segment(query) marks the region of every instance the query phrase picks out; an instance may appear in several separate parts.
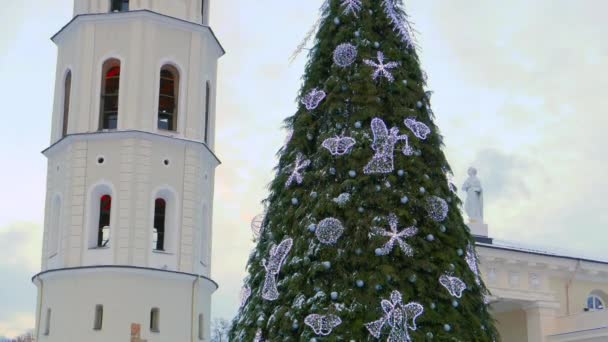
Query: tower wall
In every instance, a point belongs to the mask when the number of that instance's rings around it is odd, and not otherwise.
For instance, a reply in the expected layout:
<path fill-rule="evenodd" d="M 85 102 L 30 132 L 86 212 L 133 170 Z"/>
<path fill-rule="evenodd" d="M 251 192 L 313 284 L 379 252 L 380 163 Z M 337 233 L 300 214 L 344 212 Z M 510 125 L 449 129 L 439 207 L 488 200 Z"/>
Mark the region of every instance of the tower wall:
<path fill-rule="evenodd" d="M 196 0 L 130 0 L 130 11 L 108 13 L 109 0 L 75 0 L 75 18 L 52 38 L 58 47 L 57 77 L 52 118 L 51 144 L 43 153 L 48 158 L 47 189 L 41 272 L 32 279 L 38 288 L 36 334 L 38 341 L 127 341 L 132 323 L 141 327 L 140 339 L 150 341 L 188 341 L 209 340 L 209 326 L 211 295 L 218 287 L 210 278 L 214 176 L 219 161 L 214 152 L 215 95 L 217 60 L 225 53 L 210 28 L 201 24 L 201 2 Z M 174 125 L 164 129 L 160 118 L 168 112 L 161 110 L 167 95 L 161 92 L 161 76 L 163 67 L 170 68 L 175 86 L 171 86 L 177 109 L 172 112 Z M 157 331 L 149 326 L 153 309 L 159 309 L 161 329 Z M 116 110 L 112 109 L 115 125 L 105 125 L 111 103 L 116 103 Z M 96 312 L 103 305 L 103 326 L 97 330 Z M 156 242 L 160 237 L 157 219 L 164 223 L 163 245 Z M 110 77 L 110 70 L 116 66 L 120 69 L 118 81 Z M 105 82 L 113 82 L 119 90 L 109 92 Z"/>

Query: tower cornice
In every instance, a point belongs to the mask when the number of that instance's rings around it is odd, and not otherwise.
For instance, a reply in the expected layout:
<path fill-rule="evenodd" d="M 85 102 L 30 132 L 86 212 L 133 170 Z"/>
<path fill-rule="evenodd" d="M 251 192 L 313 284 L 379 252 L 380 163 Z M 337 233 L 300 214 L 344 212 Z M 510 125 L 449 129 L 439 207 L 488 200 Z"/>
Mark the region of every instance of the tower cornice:
<path fill-rule="evenodd" d="M 216 167 L 222 163 L 214 152 L 204 142 L 181 138 L 174 137 L 156 133 L 137 130 L 118 130 L 116 131 L 105 131 L 81 133 L 70 134 L 57 141 L 41 152 L 44 155 L 48 157 L 50 155 L 56 150 L 67 144 L 72 142 L 109 139 L 114 140 L 117 138 L 123 138 L 127 139 L 132 138 L 144 138 L 166 142 L 172 142 L 193 145 L 202 147 L 207 150 L 217 163 Z"/>
<path fill-rule="evenodd" d="M 211 27 L 177 18 L 149 10 L 144 9 L 125 12 L 103 13 L 81 14 L 77 15 L 69 22 L 65 25 L 55 34 L 50 39 L 57 44 L 64 34 L 81 23 L 94 22 L 111 22 L 122 21 L 126 19 L 143 18 L 149 19 L 156 22 L 187 30 L 208 33 L 212 36 L 220 53 L 221 58 L 226 52 Z"/>

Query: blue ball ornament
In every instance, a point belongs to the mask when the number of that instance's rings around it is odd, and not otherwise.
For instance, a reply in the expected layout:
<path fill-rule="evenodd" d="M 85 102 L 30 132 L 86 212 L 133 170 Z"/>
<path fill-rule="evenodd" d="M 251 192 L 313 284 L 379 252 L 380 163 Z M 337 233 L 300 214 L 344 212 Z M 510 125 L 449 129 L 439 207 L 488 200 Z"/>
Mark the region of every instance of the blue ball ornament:
<path fill-rule="evenodd" d="M 308 227 L 308 229 L 309 231 L 314 233 L 316 230 L 316 225 L 314 224 L 310 224 Z"/>
<path fill-rule="evenodd" d="M 382 291 L 383 288 L 382 285 L 378 284 L 375 286 L 375 290 L 378 291 Z"/>
<path fill-rule="evenodd" d="M 337 122 L 336 127 L 337 129 L 341 129 L 342 128 L 342 124 L 338 123 Z"/>
<path fill-rule="evenodd" d="M 291 202 L 293 205 L 297 205 L 299 204 L 299 200 L 297 198 L 293 198 L 292 197 Z"/>
<path fill-rule="evenodd" d="M 329 173 L 332 175 L 335 175 L 336 173 L 336 169 L 332 167 L 332 168 L 329 169 Z"/>
<path fill-rule="evenodd" d="M 375 254 L 376 256 L 380 256 L 384 255 L 383 250 L 380 248 L 376 248 L 375 250 Z"/>
<path fill-rule="evenodd" d="M 439 229 L 440 229 L 440 232 L 444 233 L 448 230 L 447 229 L 444 225 L 441 225 Z"/>
<path fill-rule="evenodd" d="M 436 304 L 434 302 L 430 304 L 430 308 L 433 310 L 437 309 L 436 308 Z"/>
<path fill-rule="evenodd" d="M 356 282 L 356 286 L 360 288 L 362 288 L 365 284 L 363 280 L 357 280 Z"/>
<path fill-rule="evenodd" d="M 453 300 L 452 302 L 452 306 L 455 308 L 457 308 L 459 306 L 459 302 L 457 300 Z"/>
<path fill-rule="evenodd" d="M 340 19 L 337 17 L 335 17 L 334 20 L 334 24 L 339 25 L 340 23 Z"/>
<path fill-rule="evenodd" d="M 362 123 L 360 121 L 356 121 L 358 122 L 355 122 L 354 126 L 356 127 L 354 128 L 360 129 L 362 127 Z"/>
<path fill-rule="evenodd" d="M 428 240 L 426 241 L 432 242 L 436 239 L 435 238 L 432 234 L 428 234 L 430 235 L 427 235 L 426 239 Z"/>
<path fill-rule="evenodd" d="M 419 190 L 421 194 L 424 194 L 426 191 L 427 190 L 423 187 L 419 187 L 421 188 Z"/>
<path fill-rule="evenodd" d="M 426 336 L 428 339 L 432 339 L 434 336 L 432 332 L 427 332 Z"/>
<path fill-rule="evenodd" d="M 355 252 L 357 255 L 361 255 L 362 253 L 362 249 L 358 248 L 355 250 Z"/>
<path fill-rule="evenodd" d="M 423 104 L 421 101 L 418 101 L 417 104 L 416 104 L 419 109 L 422 108 Z"/>
<path fill-rule="evenodd" d="M 400 200 L 402 204 L 407 204 L 409 200 L 407 196 L 403 196 Z"/>
<path fill-rule="evenodd" d="M 450 332 L 452 328 L 451 327 L 449 324 L 445 324 L 443 328 L 444 328 L 444 331 L 449 332 Z"/>
<path fill-rule="evenodd" d="M 415 283 L 417 280 L 417 276 L 414 274 L 410 276 L 408 280 L 412 283 Z"/>
<path fill-rule="evenodd" d="M 331 263 L 328 261 L 324 261 L 326 262 L 322 262 L 323 267 L 326 269 L 330 269 L 331 267 Z"/>
<path fill-rule="evenodd" d="M 356 177 L 357 174 L 356 171 L 352 170 L 349 171 L 349 176 L 352 178 Z"/>
<path fill-rule="evenodd" d="M 374 46 L 377 50 L 380 46 L 380 43 L 378 42 L 374 42 Z"/>
<path fill-rule="evenodd" d="M 399 171 L 398 169 L 398 173 L 397 171 L 398 176 L 403 177 L 405 175 L 405 171 L 400 169 Z"/>
<path fill-rule="evenodd" d="M 338 298 L 338 293 L 336 292 L 331 292 L 330 296 L 333 301 L 336 301 Z"/>
<path fill-rule="evenodd" d="M 458 255 L 461 256 L 463 255 L 463 250 L 462 249 L 458 249 L 457 252 Z"/>
<path fill-rule="evenodd" d="M 354 37 L 358 37 L 356 38 L 360 37 L 360 32 L 359 31 L 355 31 L 354 35 L 356 36 Z"/>
<path fill-rule="evenodd" d="M 358 210 L 359 213 L 364 213 L 364 211 L 365 211 L 363 207 L 359 207 Z"/>

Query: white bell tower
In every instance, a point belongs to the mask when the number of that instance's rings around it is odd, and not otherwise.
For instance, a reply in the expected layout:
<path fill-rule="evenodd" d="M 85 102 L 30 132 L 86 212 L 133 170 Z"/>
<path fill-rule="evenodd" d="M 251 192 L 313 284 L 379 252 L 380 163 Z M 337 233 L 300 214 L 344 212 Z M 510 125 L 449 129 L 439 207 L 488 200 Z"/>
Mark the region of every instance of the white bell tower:
<path fill-rule="evenodd" d="M 58 56 L 50 147 L 43 152 L 48 159 L 47 191 L 41 272 L 32 278 L 38 289 L 36 337 L 40 342 L 101 341 L 209 341 L 211 296 L 218 286 L 210 277 L 214 173 L 219 161 L 214 152 L 217 61 L 225 53 L 208 24 L 210 0 L 75 0 L 73 19 L 52 38 L 58 47 Z"/>

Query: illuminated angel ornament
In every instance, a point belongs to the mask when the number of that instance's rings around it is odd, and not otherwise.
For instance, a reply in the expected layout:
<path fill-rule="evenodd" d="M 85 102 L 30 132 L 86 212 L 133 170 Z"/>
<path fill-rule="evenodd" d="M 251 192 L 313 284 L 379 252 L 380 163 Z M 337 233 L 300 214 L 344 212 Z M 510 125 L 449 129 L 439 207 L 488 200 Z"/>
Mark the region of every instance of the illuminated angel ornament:
<path fill-rule="evenodd" d="M 416 137 L 422 140 L 425 140 L 430 133 L 431 131 L 429 127 L 427 125 L 412 118 L 408 118 L 404 120 L 404 122 L 407 128 L 409 128 Z"/>
<path fill-rule="evenodd" d="M 358 13 L 361 9 L 362 5 L 362 1 L 360 0 L 341 0 L 341 5 L 344 9 L 343 14 L 348 14 L 352 13 L 356 18 Z"/>
<path fill-rule="evenodd" d="M 341 319 L 337 316 L 331 314 L 327 315 L 309 314 L 304 320 L 305 324 L 309 326 L 313 330 L 316 335 L 327 336 L 331 334 L 332 330 L 338 326 L 342 323 Z"/>
<path fill-rule="evenodd" d="M 350 153 L 351 149 L 356 143 L 355 139 L 350 137 L 336 137 L 332 138 L 328 138 L 323 141 L 322 146 L 328 150 L 333 156 L 341 156 Z"/>
<path fill-rule="evenodd" d="M 467 247 L 465 258 L 466 261 L 470 269 L 474 274 L 477 285 L 481 285 L 480 274 L 479 270 L 478 259 L 474 248 L 472 244 L 469 243 Z"/>
<path fill-rule="evenodd" d="M 390 230 L 383 229 L 379 227 L 374 227 L 373 226 L 371 236 L 382 236 L 390 238 L 381 249 L 380 247 L 378 255 L 387 255 L 391 253 L 395 245 L 398 244 L 403 253 L 407 256 L 413 256 L 413 249 L 409 244 L 405 242 L 405 239 L 412 237 L 418 233 L 418 229 L 414 226 L 406 228 L 398 232 L 398 219 L 396 215 L 391 213 L 388 217 L 388 219 Z"/>
<path fill-rule="evenodd" d="M 394 169 L 394 155 L 395 145 L 401 140 L 406 141 L 402 151 L 404 155 L 409 156 L 413 155 L 413 150 L 409 144 L 409 139 L 407 135 L 399 135 L 399 131 L 397 127 L 390 128 L 390 133 L 384 122 L 378 118 L 374 118 L 372 121 L 371 126 L 374 136 L 372 148 L 375 152 L 375 154 L 370 162 L 365 166 L 364 171 L 365 174 L 379 173 L 391 173 Z"/>
<path fill-rule="evenodd" d="M 302 104 L 304 104 L 307 110 L 312 110 L 316 109 L 319 105 L 322 100 L 326 98 L 326 93 L 322 90 L 318 90 L 317 88 L 313 88 L 308 94 L 306 94 L 302 100 Z"/>
<path fill-rule="evenodd" d="M 357 57 L 358 53 L 357 48 L 353 45 L 349 43 L 344 43 L 339 45 L 338 45 L 334 51 L 333 59 L 335 64 L 343 68 L 347 67 L 353 64 Z"/>
<path fill-rule="evenodd" d="M 342 235 L 345 229 L 341 222 L 337 219 L 333 218 L 327 218 L 321 221 L 320 221 L 316 228 L 315 233 L 316 236 L 321 243 L 330 245 L 335 244 Z"/>
<path fill-rule="evenodd" d="M 303 183 L 303 170 L 307 168 L 311 164 L 310 160 L 304 158 L 303 154 L 297 153 L 296 160 L 294 164 L 292 173 L 286 182 L 284 187 L 289 188 L 295 181 L 298 185 Z"/>
<path fill-rule="evenodd" d="M 240 308 L 243 308 L 247 302 L 251 295 L 252 291 L 250 287 L 248 286 L 244 286 L 241 291 L 240 298 Z"/>
<path fill-rule="evenodd" d="M 379 51 L 377 53 L 377 57 L 378 63 L 372 60 L 366 59 L 363 62 L 367 65 L 375 68 L 373 75 L 373 79 L 375 80 L 380 77 L 384 77 L 390 82 L 394 82 L 394 77 L 390 71 L 392 69 L 397 67 L 401 64 L 397 62 L 391 62 L 385 63 L 384 60 L 385 56 L 384 56 L 383 52 Z"/>
<path fill-rule="evenodd" d="M 456 277 L 452 276 L 448 274 L 443 274 L 439 279 L 440 284 L 447 289 L 451 296 L 458 298 L 461 298 L 463 292 L 467 287 L 465 283 L 460 279 Z"/>
<path fill-rule="evenodd" d="M 268 263 L 265 258 L 262 261 L 262 265 L 266 271 L 266 276 L 262 291 L 262 298 L 271 301 L 278 299 L 279 295 L 277 287 L 277 276 L 279 273 L 287 256 L 291 249 L 293 244 L 293 239 L 289 238 L 286 238 L 278 245 L 272 247 L 269 254 L 269 259 Z"/>
<path fill-rule="evenodd" d="M 443 222 L 447 217 L 449 209 L 447 202 L 442 198 L 435 196 L 433 196 L 427 199 L 427 211 L 430 218 L 437 222 Z"/>
<path fill-rule="evenodd" d="M 403 43 L 405 43 L 407 48 L 415 48 L 415 43 L 413 37 L 411 24 L 409 22 L 406 15 L 401 13 L 397 12 L 396 8 L 395 0 L 383 0 L 382 3 L 384 7 L 385 12 L 387 16 L 390 20 L 393 25 L 393 29 L 399 34 Z"/>
<path fill-rule="evenodd" d="M 385 328 L 390 328 L 390 332 L 388 337 L 387 342 L 411 342 L 412 340 L 409 334 L 409 330 L 413 331 L 417 330 L 416 319 L 424 313 L 424 307 L 420 304 L 415 302 L 411 302 L 405 305 L 403 303 L 401 292 L 393 291 L 390 297 L 390 301 L 385 299 L 381 301 L 381 305 L 384 315 L 381 319 L 370 323 L 364 324 L 371 335 L 378 339 L 381 337 L 382 333 Z"/>

